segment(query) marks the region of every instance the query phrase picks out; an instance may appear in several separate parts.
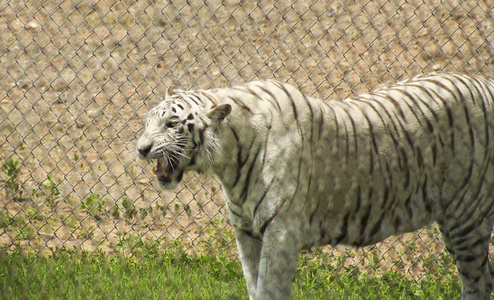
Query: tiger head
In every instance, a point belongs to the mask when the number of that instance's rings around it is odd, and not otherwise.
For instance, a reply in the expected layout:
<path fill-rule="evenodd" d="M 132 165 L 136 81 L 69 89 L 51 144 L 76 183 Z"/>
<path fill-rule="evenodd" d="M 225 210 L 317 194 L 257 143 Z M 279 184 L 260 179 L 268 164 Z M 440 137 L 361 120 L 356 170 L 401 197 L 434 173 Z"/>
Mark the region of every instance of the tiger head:
<path fill-rule="evenodd" d="M 158 105 L 150 110 L 145 125 L 144 132 L 137 142 L 136 148 L 139 158 L 147 160 L 157 160 L 155 172 L 160 187 L 164 189 L 170 189 L 180 182 L 185 171 L 192 170 L 203 172 L 214 158 L 214 152 L 219 145 L 211 127 L 218 125 L 231 111 L 231 106 L 227 104 L 217 106 L 209 105 L 214 107 L 208 110 L 205 105 L 197 100 L 200 95 L 170 88 L 164 100 Z"/>

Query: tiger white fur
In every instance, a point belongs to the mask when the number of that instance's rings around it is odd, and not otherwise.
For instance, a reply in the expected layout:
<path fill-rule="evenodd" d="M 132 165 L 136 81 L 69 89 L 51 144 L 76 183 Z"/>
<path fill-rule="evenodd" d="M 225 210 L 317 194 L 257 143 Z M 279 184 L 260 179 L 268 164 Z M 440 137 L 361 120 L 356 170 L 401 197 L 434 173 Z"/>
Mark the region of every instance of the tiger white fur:
<path fill-rule="evenodd" d="M 446 246 L 455 259 L 462 283 L 461 299 L 488 299 L 491 293 L 494 268 L 488 257 L 488 249 L 494 218 L 494 106 L 494 82 L 490 79 L 449 74 L 430 74 L 416 77 L 370 93 L 341 101 L 323 101 L 308 97 L 292 86 L 275 81 L 259 81 L 229 88 L 192 91 L 169 91 L 163 102 L 150 110 L 144 132 L 137 142 L 137 152 L 141 159 L 157 159 L 156 174 L 161 187 L 170 188 L 180 181 L 184 171 L 213 172 L 221 182 L 227 197 L 227 205 L 234 230 L 250 299 L 289 299 L 300 250 L 318 246 L 339 244 L 361 246 L 374 244 L 390 236 L 416 230 L 437 221 Z"/>

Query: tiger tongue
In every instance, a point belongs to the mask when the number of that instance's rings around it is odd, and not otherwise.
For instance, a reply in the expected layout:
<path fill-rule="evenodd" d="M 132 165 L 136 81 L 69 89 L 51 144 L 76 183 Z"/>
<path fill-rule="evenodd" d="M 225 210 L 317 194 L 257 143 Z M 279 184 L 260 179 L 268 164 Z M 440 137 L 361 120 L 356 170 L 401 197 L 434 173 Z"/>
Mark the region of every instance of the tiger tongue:
<path fill-rule="evenodd" d="M 168 177 L 171 169 L 171 164 L 166 162 L 166 160 L 158 159 L 157 162 L 155 174 L 159 176 Z M 164 167 L 163 165 L 164 163 Z"/>

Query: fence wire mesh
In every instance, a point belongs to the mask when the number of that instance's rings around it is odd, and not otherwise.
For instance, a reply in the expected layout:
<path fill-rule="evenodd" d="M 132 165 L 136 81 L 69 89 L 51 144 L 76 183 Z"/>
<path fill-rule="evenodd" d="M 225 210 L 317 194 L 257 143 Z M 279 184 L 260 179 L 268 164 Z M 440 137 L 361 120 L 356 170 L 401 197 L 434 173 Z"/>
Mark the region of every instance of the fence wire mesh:
<path fill-rule="evenodd" d="M 342 99 L 424 72 L 441 71 L 492 76 L 494 72 L 494 1 L 427 0 L 329 1 L 308 0 L 294 1 L 226 1 L 214 0 L 130 1 L 98 0 L 34 1 L 0 1 L 0 158 L 2 165 L 0 188 L 0 245 L 8 250 L 31 251 L 41 255 L 61 248 L 104 253 L 131 253 L 135 250 L 158 245 L 166 250 L 179 245 L 192 253 L 236 256 L 235 244 L 219 183 L 213 178 L 191 174 L 176 190 L 169 192 L 159 191 L 153 183 L 152 166 L 136 160 L 134 148 L 148 110 L 163 98 L 167 87 L 174 85 L 187 89 L 222 87 L 256 80 L 273 78 L 299 87 L 305 94 L 322 99 Z M 400 270 L 418 279 L 438 260 L 442 260 L 443 247 L 438 238 L 438 230 L 432 229 L 388 240 L 376 246 L 359 250 L 324 249 L 323 251 L 344 257 L 343 266 L 354 264 L 363 269 L 373 263 L 385 269 Z"/>

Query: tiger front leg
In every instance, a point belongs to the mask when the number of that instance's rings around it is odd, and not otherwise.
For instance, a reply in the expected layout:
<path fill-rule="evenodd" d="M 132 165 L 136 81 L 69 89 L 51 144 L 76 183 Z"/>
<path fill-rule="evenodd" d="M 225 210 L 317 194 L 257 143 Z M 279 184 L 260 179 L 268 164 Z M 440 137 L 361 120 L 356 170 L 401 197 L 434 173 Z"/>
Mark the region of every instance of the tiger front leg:
<path fill-rule="evenodd" d="M 236 240 L 243 271 L 244 277 L 246 282 L 250 300 L 256 299 L 255 294 L 256 294 L 258 273 L 262 246 L 262 242 L 261 238 L 254 237 L 244 231 L 234 227 L 235 231 Z"/>
<path fill-rule="evenodd" d="M 254 299 L 258 300 L 263 299 L 289 299 L 293 284 L 299 255 L 301 250 L 299 243 L 300 227 L 295 225 L 296 222 L 288 222 L 275 218 L 268 226 L 264 234 L 261 253 L 257 283 L 257 288 Z"/>

